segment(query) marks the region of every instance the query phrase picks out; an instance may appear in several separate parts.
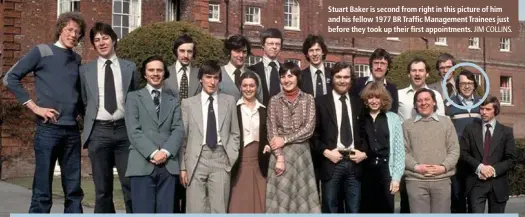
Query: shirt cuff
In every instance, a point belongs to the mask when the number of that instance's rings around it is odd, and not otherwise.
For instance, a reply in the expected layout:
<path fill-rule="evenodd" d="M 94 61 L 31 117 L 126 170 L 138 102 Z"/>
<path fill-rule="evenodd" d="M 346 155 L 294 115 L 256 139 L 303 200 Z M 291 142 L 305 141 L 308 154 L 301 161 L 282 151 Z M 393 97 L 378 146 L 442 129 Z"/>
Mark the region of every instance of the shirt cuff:
<path fill-rule="evenodd" d="M 159 150 L 155 150 L 150 156 L 150 159 L 153 159 L 155 155 Z"/>
<path fill-rule="evenodd" d="M 480 171 L 482 164 L 479 164 L 475 172 L 475 174 L 479 176 L 480 175 Z"/>
<path fill-rule="evenodd" d="M 171 154 L 170 153 L 170 152 L 165 149 L 162 149 L 160 150 L 167 154 L 168 159 L 169 158 Z"/>
<path fill-rule="evenodd" d="M 493 177 L 495 178 L 496 177 L 496 173 L 495 168 L 492 167 L 493 173 Z"/>

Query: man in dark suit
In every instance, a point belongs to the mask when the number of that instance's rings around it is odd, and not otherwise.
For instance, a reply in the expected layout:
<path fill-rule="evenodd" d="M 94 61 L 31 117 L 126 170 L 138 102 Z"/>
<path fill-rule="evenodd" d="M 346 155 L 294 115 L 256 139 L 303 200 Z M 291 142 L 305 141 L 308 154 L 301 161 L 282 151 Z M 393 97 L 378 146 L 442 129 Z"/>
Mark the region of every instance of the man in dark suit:
<path fill-rule="evenodd" d="M 460 142 L 461 153 L 459 159 L 467 164 L 469 170 L 466 185 L 466 192 L 469 210 L 474 213 L 484 213 L 487 199 L 488 200 L 488 213 L 504 213 L 506 204 L 509 198 L 510 188 L 508 177 L 508 171 L 514 167 L 517 156 L 513 133 L 513 128 L 502 125 L 494 118 L 499 114 L 500 108 L 500 104 L 497 97 L 489 95 L 485 101 L 480 105 L 480 112 L 482 120 L 476 119 L 464 129 Z"/>
<path fill-rule="evenodd" d="M 179 151 L 183 143 L 184 131 L 183 121 L 181 117 L 181 106 L 177 97 L 169 89 L 164 86 L 164 80 L 170 76 L 162 57 L 153 56 L 145 60 L 141 69 L 141 76 L 147 80 L 146 87 L 130 93 L 127 100 L 125 117 L 127 130 L 131 143 L 126 176 L 130 177 L 133 213 L 174 213 L 175 185 L 180 171 L 179 160 Z"/>
<path fill-rule="evenodd" d="M 439 91 L 444 100 L 446 99 L 445 94 L 448 94 L 449 98 L 451 98 L 456 95 L 457 95 L 459 91 L 458 90 L 459 87 L 457 87 L 454 81 L 454 76 L 452 73 L 446 78 L 447 82 L 446 86 L 448 90 L 444 91 L 443 92 L 442 84 L 443 80 L 449 69 L 453 67 L 456 63 L 455 59 L 451 54 L 447 53 L 443 53 L 438 56 L 436 63 L 436 69 L 440 72 L 439 76 L 440 74 L 441 79 L 436 82 L 427 86 L 430 88 Z"/>
<path fill-rule="evenodd" d="M 281 88 L 279 75 L 279 71 L 283 64 L 278 61 L 278 56 L 281 50 L 283 41 L 283 37 L 281 32 L 277 29 L 273 28 L 269 28 L 262 32 L 260 36 L 261 44 L 264 51 L 264 54 L 261 62 L 248 67 L 248 69 L 257 73 L 261 79 L 261 84 L 263 92 L 263 100 L 262 104 L 267 106 L 270 98 L 280 92 L 281 92 Z"/>
<path fill-rule="evenodd" d="M 130 144 L 125 124 L 125 103 L 128 93 L 138 89 L 138 81 L 135 77 L 136 67 L 135 63 L 116 57 L 115 48 L 117 44 L 117 35 L 109 24 L 97 22 L 91 30 L 89 35 L 93 46 L 99 56 L 96 60 L 90 62 L 80 67 L 81 93 L 86 112 L 82 136 L 83 147 L 88 149 L 88 153 L 91 163 L 96 198 L 95 203 L 95 213 L 115 213 L 113 198 L 113 168 L 116 167 L 122 188 L 127 214 L 132 212 L 132 206 L 129 180 L 125 176 Z"/>
<path fill-rule="evenodd" d="M 314 135 L 316 142 L 315 147 L 317 152 L 323 156 L 321 163 L 320 177 L 322 181 L 322 211 L 325 213 L 337 213 L 339 210 L 339 192 L 344 192 L 345 206 L 349 208 L 345 212 L 353 213 L 357 213 L 359 208 L 360 195 L 361 189 L 360 182 L 361 166 L 359 163 L 366 159 L 366 149 L 361 142 L 359 132 L 358 119 L 359 115 L 362 110 L 362 103 L 359 103 L 359 99 L 349 95 L 348 91 L 351 85 L 352 69 L 351 65 L 343 63 L 337 63 L 333 69 L 331 77 L 332 91 L 323 96 L 316 98 L 316 129 Z"/>
<path fill-rule="evenodd" d="M 360 93 L 366 85 L 374 81 L 383 82 L 386 88 L 391 95 L 393 101 L 391 111 L 395 113 L 398 113 L 399 100 L 398 95 L 398 90 L 396 85 L 387 81 L 386 78 L 388 72 L 392 66 L 392 56 L 385 50 L 381 48 L 377 48 L 371 55 L 369 59 L 369 65 L 372 70 L 371 75 L 367 77 L 358 78 L 355 84 L 350 91 L 350 94 L 358 98 Z"/>
<path fill-rule="evenodd" d="M 302 50 L 305 56 L 306 60 L 310 63 L 308 67 L 302 70 L 301 74 L 302 76 L 301 89 L 305 92 L 311 94 L 316 98 L 320 96 L 324 95 L 332 91 L 330 83 L 330 69 L 324 67 L 324 61 L 328 52 L 328 49 L 326 45 L 322 36 L 318 35 L 309 35 L 304 42 Z"/>

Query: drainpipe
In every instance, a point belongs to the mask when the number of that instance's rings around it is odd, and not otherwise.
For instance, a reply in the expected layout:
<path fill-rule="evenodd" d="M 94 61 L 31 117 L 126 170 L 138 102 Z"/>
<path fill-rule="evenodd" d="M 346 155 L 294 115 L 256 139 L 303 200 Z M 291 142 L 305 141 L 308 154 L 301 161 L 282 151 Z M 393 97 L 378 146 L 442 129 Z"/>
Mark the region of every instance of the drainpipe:
<path fill-rule="evenodd" d="M 226 41 L 229 36 L 229 0 L 225 0 L 226 8 L 226 19 L 225 23 L 226 27 L 225 34 L 225 39 Z"/>
<path fill-rule="evenodd" d="M 244 19 L 244 15 L 243 0 L 241 0 L 240 3 L 240 34 L 243 35 L 243 29 L 244 23 L 243 25 Z"/>
<path fill-rule="evenodd" d="M 486 64 L 486 50 L 485 41 L 485 37 L 483 37 L 483 46 L 482 44 L 483 48 L 483 69 L 485 72 L 486 73 L 487 73 Z M 487 88 L 486 86 L 485 88 Z"/>

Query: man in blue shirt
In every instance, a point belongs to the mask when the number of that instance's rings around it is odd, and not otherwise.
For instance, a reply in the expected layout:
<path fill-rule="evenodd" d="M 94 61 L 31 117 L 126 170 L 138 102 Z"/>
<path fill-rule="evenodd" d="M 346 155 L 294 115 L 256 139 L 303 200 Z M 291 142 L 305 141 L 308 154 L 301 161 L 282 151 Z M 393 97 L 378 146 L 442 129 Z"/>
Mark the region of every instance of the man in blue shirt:
<path fill-rule="evenodd" d="M 62 174 L 62 185 L 65 192 L 64 213 L 82 213 L 83 190 L 81 188 L 81 143 L 79 129 L 77 123 L 78 117 L 83 115 L 83 107 L 80 95 L 79 67 L 81 63 L 81 57 L 72 50 L 84 36 L 86 25 L 84 19 L 77 13 L 69 12 L 60 15 L 57 21 L 55 39 L 55 44 L 40 44 L 34 47 L 13 66 L 4 77 L 3 82 L 7 89 L 14 94 L 17 100 L 31 110 L 36 116 L 36 129 L 34 141 L 35 159 L 35 170 L 33 184 L 33 193 L 29 213 L 50 213 L 52 205 L 52 180 L 55 164 L 58 159 Z M 24 88 L 21 81 L 30 72 L 34 73 L 36 90 L 36 102 L 31 99 L 29 94 Z"/>

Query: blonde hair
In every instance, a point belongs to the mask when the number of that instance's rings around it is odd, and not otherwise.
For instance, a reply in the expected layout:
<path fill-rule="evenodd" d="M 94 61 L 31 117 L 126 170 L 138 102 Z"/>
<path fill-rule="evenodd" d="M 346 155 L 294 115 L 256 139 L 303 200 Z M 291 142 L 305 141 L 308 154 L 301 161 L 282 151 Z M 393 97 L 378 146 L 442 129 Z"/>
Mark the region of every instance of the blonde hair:
<path fill-rule="evenodd" d="M 376 97 L 380 99 L 382 105 L 380 109 L 382 112 L 386 112 L 390 110 L 392 105 L 392 98 L 390 94 L 382 82 L 377 82 L 377 81 L 369 84 L 361 91 L 360 96 L 366 105 L 369 98 Z"/>

